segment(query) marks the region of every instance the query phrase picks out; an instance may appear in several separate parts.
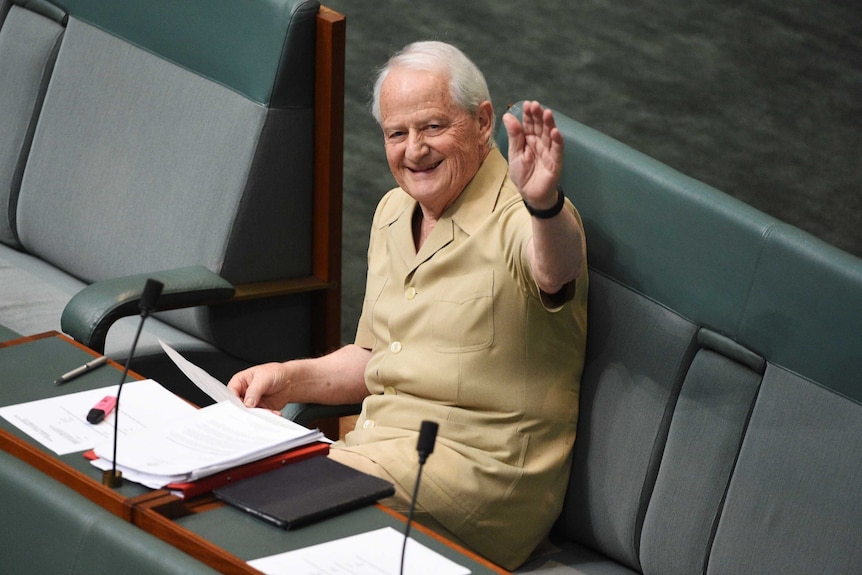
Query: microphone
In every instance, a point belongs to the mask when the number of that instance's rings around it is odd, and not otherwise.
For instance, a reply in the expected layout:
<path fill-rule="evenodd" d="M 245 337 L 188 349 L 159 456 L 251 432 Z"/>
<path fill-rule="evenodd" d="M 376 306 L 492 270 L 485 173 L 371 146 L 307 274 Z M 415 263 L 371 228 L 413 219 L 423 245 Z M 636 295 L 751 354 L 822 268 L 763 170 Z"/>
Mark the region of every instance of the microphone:
<path fill-rule="evenodd" d="M 102 477 L 102 484 L 111 487 L 119 487 L 122 483 L 122 472 L 116 469 L 118 428 L 118 422 L 120 410 L 120 398 L 122 390 L 142 329 L 145 320 L 156 307 L 164 286 L 162 282 L 150 278 L 146 280 L 139 304 L 141 318 L 129 352 L 129 356 L 125 364 L 124 370 L 121 376 L 116 398 L 113 437 L 112 469 L 104 471 Z"/>
<path fill-rule="evenodd" d="M 402 548 L 399 574 L 403 575 L 405 554 L 417 499 L 423 467 L 428 457 L 433 452 L 439 425 L 435 422 L 426 420 L 421 423 L 419 435 L 417 442 L 417 449 L 419 457 L 419 468 L 411 501 L 407 520 L 405 530 L 404 540 Z"/>
<path fill-rule="evenodd" d="M 439 426 L 436 422 L 428 421 L 423 421 L 420 428 L 419 437 L 417 443 L 417 450 L 419 455 L 420 471 L 422 466 L 426 462 L 427 458 L 433 451 Z"/>

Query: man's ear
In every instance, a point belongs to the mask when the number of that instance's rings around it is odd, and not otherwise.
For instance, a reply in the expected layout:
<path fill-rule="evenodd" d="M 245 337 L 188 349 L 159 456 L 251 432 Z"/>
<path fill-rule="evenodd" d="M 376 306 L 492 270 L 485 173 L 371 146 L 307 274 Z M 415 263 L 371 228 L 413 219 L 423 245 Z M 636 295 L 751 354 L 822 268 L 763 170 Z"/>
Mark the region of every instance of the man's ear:
<path fill-rule="evenodd" d="M 486 100 L 480 103 L 476 111 L 476 116 L 479 122 L 480 141 L 490 142 L 490 140 L 493 136 L 492 132 L 493 128 L 494 112 L 492 103 Z"/>

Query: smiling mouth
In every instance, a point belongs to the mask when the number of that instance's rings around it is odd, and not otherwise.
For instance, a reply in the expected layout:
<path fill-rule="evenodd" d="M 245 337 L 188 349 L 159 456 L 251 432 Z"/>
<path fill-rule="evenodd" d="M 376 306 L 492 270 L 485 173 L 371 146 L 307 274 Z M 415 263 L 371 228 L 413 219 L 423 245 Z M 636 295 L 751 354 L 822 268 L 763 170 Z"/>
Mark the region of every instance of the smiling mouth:
<path fill-rule="evenodd" d="M 421 168 L 407 168 L 413 173 L 427 173 L 432 171 L 438 167 L 442 163 L 442 159 L 441 161 L 429 166 Z"/>

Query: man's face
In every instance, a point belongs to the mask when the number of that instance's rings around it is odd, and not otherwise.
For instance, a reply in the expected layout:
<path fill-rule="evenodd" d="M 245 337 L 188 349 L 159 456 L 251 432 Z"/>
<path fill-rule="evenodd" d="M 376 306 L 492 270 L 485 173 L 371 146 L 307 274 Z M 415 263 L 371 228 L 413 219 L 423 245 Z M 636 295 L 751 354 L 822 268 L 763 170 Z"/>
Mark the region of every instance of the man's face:
<path fill-rule="evenodd" d="M 381 88 L 380 100 L 381 120 L 388 163 L 394 178 L 401 187 L 422 205 L 424 211 L 438 217 L 452 204 L 476 173 L 488 152 L 493 111 L 490 102 L 483 102 L 475 117 L 460 108 L 451 100 L 447 75 L 396 67 L 390 71 Z"/>

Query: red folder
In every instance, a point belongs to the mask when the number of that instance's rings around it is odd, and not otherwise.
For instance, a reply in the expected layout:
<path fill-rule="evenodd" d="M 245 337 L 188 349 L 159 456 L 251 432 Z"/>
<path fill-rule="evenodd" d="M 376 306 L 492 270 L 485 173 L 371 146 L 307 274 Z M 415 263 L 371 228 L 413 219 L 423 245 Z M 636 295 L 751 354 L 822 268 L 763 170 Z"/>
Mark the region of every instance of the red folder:
<path fill-rule="evenodd" d="M 185 499 L 208 493 L 217 487 L 223 486 L 235 481 L 276 469 L 284 465 L 317 456 L 328 454 L 330 445 L 323 442 L 316 442 L 308 445 L 299 447 L 259 460 L 220 472 L 191 482 L 175 483 L 168 484 L 164 487 Z M 91 450 L 84 453 L 85 458 L 96 459 L 95 453 Z"/>

